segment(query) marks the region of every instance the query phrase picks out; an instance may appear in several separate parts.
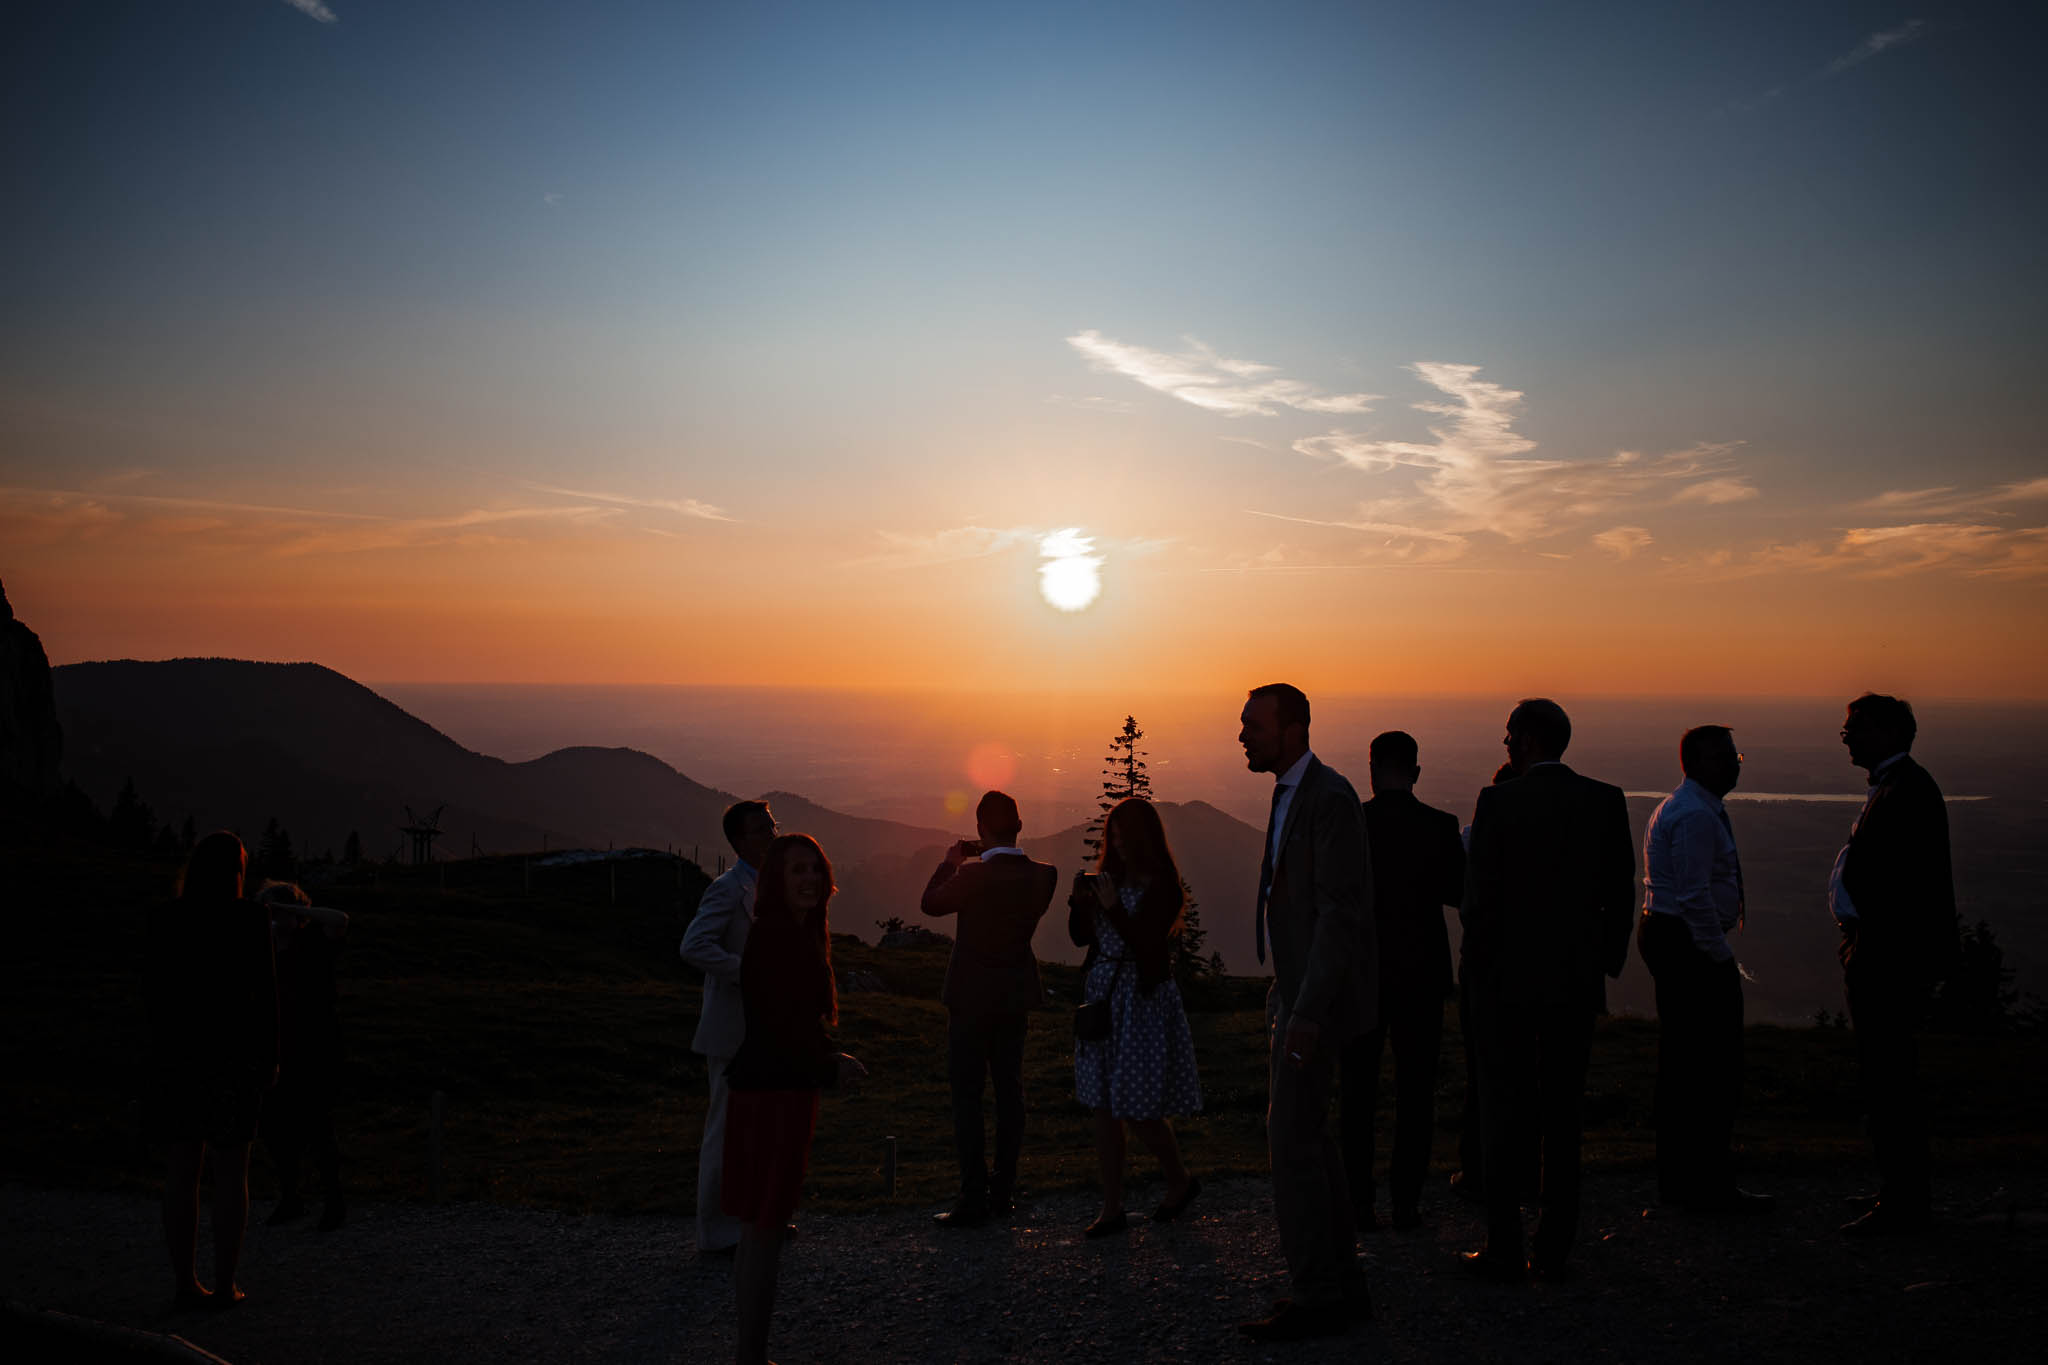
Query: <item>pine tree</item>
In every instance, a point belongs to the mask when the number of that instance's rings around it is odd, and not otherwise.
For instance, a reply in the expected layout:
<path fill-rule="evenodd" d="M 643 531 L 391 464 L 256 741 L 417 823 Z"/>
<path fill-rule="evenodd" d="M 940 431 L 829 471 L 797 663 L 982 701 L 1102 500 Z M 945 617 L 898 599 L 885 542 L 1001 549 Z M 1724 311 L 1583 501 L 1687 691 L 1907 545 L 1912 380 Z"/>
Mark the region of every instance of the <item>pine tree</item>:
<path fill-rule="evenodd" d="M 114 803 L 109 819 L 109 834 L 115 843 L 124 847 L 147 848 L 155 835 L 155 818 L 152 810 L 139 796 L 131 776 L 124 783 Z"/>
<path fill-rule="evenodd" d="M 1102 789 L 1097 812 L 1084 831 L 1087 865 L 1098 865 L 1103 846 L 1104 828 L 1109 813 L 1120 801 L 1134 797 L 1150 801 L 1154 796 L 1145 758 L 1148 752 L 1137 747 L 1144 734 L 1136 725 L 1134 716 L 1128 715 L 1120 732 L 1112 738 L 1104 764 Z M 1174 945 L 1173 961 L 1176 978 L 1185 983 L 1197 977 L 1222 974 L 1222 962 L 1219 954 L 1201 955 L 1206 936 L 1193 892 L 1183 877 L 1182 886 L 1185 902 L 1181 931 Z"/>
<path fill-rule="evenodd" d="M 268 820 L 257 851 L 254 871 L 261 877 L 286 881 L 294 879 L 296 875 L 296 861 L 290 836 L 274 816 Z"/>

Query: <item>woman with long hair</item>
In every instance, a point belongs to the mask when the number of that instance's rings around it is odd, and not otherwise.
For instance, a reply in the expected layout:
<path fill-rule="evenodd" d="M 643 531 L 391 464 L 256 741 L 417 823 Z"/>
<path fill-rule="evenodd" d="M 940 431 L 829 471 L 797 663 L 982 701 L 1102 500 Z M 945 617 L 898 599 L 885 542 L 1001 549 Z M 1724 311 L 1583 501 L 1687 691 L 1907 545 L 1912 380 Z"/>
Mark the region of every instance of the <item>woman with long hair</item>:
<path fill-rule="evenodd" d="M 868 1073 L 856 1059 L 833 1048 L 826 1030 L 838 1021 L 827 910 L 834 888 L 830 863 L 815 839 L 798 834 L 777 837 L 767 851 L 757 887 L 753 920 L 742 955 L 741 986 L 746 1036 L 726 1071 L 730 1091 L 722 1188 L 723 1210 L 743 1223 L 735 1260 L 737 1358 L 741 1365 L 763 1365 L 773 1307 L 780 1254 L 806 1173 L 821 1089 L 851 1086 Z"/>
<path fill-rule="evenodd" d="M 234 1280 L 248 1215 L 248 1163 L 265 1092 L 275 1079 L 278 1057 L 276 992 L 269 922 L 265 910 L 242 897 L 247 852 L 235 834 L 220 830 L 197 841 L 181 876 L 177 898 L 154 909 L 147 922 L 146 992 L 150 1030 L 148 1049 L 151 1065 L 146 1112 L 149 1132 L 168 1152 L 162 1219 L 179 1308 L 230 1308 L 245 1296 Z M 211 1164 L 213 1179 L 214 1287 L 202 1286 L 195 1267 L 202 1167 Z"/>
<path fill-rule="evenodd" d="M 1106 819 L 1098 872 L 1078 874 L 1069 903 L 1069 936 L 1090 949 L 1084 971 L 1084 998 L 1106 1003 L 1109 1023 L 1106 1037 L 1076 1039 L 1076 1098 L 1093 1109 L 1103 1189 L 1102 1213 L 1085 1231 L 1091 1239 L 1124 1232 L 1129 1224 L 1122 1203 L 1126 1123 L 1158 1160 L 1166 1180 L 1166 1197 L 1151 1214 L 1155 1222 L 1176 1219 L 1200 1191 L 1200 1183 L 1184 1166 L 1169 1119 L 1200 1112 L 1202 1100 L 1190 1029 L 1172 969 L 1173 951 L 1185 914 L 1186 893 L 1155 806 L 1142 798 L 1118 802 Z"/>

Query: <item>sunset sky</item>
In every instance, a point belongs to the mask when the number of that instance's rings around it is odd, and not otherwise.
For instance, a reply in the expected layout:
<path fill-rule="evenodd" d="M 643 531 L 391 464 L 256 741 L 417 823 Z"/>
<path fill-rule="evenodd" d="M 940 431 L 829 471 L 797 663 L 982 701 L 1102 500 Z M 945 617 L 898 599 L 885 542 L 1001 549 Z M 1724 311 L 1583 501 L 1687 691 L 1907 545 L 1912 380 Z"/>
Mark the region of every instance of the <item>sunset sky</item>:
<path fill-rule="evenodd" d="M 201 655 L 317 660 L 362 679 L 1193 691 L 1287 676 L 1318 692 L 1849 693 L 2048 698 L 2047 183 L 2040 19 L 2015 5 L 1073 3 L 369 3 L 365 0 L 68 0 L 12 6 L 0 60 L 7 245 L 0 280 L 0 580 L 54 660 Z M 1069 612 L 1040 595 L 1047 536 L 1099 574 L 1100 596 Z"/>

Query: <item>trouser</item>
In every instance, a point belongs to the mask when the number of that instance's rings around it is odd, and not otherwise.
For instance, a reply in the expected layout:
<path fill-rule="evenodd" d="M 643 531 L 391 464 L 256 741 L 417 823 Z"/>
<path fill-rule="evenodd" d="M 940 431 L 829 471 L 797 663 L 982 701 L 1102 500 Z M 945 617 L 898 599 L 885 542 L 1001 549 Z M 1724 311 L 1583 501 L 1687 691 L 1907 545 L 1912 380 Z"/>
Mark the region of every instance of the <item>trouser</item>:
<path fill-rule="evenodd" d="M 261 1132 L 277 1174 L 281 1199 L 289 1201 L 300 1195 L 304 1159 L 310 1155 L 321 1184 L 322 1197 L 331 1203 L 340 1199 L 339 1153 L 332 1115 L 333 1073 L 325 1068 L 300 1069 L 287 1065 L 263 1102 Z"/>
<path fill-rule="evenodd" d="M 1023 1053 L 1029 1015 L 1024 1010 L 985 1014 L 951 1013 L 948 1028 L 948 1070 L 960 1174 L 960 1198 L 967 1206 L 1006 1200 L 1014 1194 L 1026 1114 L 1023 1080 Z M 993 1083 L 996 1123 L 993 1170 L 986 1163 L 982 1094 L 985 1078 Z"/>
<path fill-rule="evenodd" d="M 1443 999 L 1437 995 L 1426 995 L 1415 999 L 1390 999 L 1383 1004 L 1381 1026 L 1361 1035 L 1344 1049 L 1340 1091 L 1340 1132 L 1348 1185 L 1360 1223 L 1365 1222 L 1374 1204 L 1375 1124 L 1382 1058 L 1388 1044 L 1392 1046 L 1394 1071 L 1395 1129 L 1387 1181 L 1394 1210 L 1415 1209 L 1427 1174 L 1433 1135 L 1435 1090 L 1443 1030 Z"/>
<path fill-rule="evenodd" d="M 721 1196 L 729 1095 L 726 1074 L 731 1058 L 707 1055 L 706 1063 L 709 1080 L 709 1099 L 700 1149 L 696 1205 L 696 1233 L 699 1252 L 720 1250 L 738 1245 L 742 1221 L 724 1214 Z"/>
<path fill-rule="evenodd" d="M 1534 1131 L 1540 1148 L 1540 1218 L 1528 1251 L 1538 1264 L 1561 1265 L 1575 1241 L 1579 1216 L 1583 1095 L 1596 1013 L 1587 1005 L 1504 1001 L 1482 986 L 1473 991 L 1472 1014 L 1478 1041 L 1489 1254 L 1517 1262 L 1524 1255 L 1520 1207 L 1527 1179 L 1527 1132 Z"/>
<path fill-rule="evenodd" d="M 1278 997 L 1277 983 L 1268 993 L 1270 1043 L 1268 1134 L 1277 1221 L 1296 1301 L 1310 1306 L 1343 1302 L 1364 1274 L 1357 1264 L 1354 1215 L 1340 1145 L 1327 1130 L 1331 1088 L 1340 1062 L 1341 1044 L 1325 1039 L 1300 1067 L 1284 1055 L 1288 1012 Z"/>
<path fill-rule="evenodd" d="M 1675 914 L 1645 913 L 1639 922 L 1638 949 L 1653 978 L 1659 1027 L 1658 1066 L 1654 1103 L 1659 1199 L 1667 1204 L 1713 1203 L 1734 1189 L 1731 1161 L 1733 1125 L 1742 1082 L 1743 1004 L 1739 973 L 1734 960 L 1717 961 L 1696 947 L 1689 925 Z"/>
<path fill-rule="evenodd" d="M 1483 1140 L 1480 1110 L 1477 1054 L 1470 1010 L 1470 986 L 1461 974 L 1458 996 L 1458 1014 L 1465 1073 L 1465 1093 L 1459 1145 L 1460 1170 L 1475 1189 L 1483 1184 Z"/>
<path fill-rule="evenodd" d="M 1918 1081 L 1918 1033 L 1929 1003 L 1929 990 L 1915 983 L 1902 984 L 1859 971 L 1853 964 L 1845 976 L 1849 1012 L 1854 1031 L 1860 1086 L 1871 1144 L 1879 1168 L 1881 1201 L 1901 1211 L 1925 1213 L 1931 1205 L 1931 1164 L 1928 1129 Z"/>

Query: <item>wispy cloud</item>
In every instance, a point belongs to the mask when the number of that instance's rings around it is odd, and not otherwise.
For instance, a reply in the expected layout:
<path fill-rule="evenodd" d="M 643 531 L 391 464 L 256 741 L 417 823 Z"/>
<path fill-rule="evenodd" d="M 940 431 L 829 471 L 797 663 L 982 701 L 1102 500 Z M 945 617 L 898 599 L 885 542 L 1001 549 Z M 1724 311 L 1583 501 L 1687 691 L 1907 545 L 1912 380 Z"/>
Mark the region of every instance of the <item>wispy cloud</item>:
<path fill-rule="evenodd" d="M 1328 414 L 1368 413 L 1378 394 L 1329 394 L 1305 382 L 1281 377 L 1274 366 L 1222 356 L 1198 340 L 1186 339 L 1187 351 L 1166 353 L 1118 341 L 1091 329 L 1067 338 L 1068 344 L 1085 357 L 1097 371 L 1121 376 L 1195 406 L 1235 417 L 1276 414 L 1281 408 Z"/>
<path fill-rule="evenodd" d="M 1748 553 L 1720 550 L 1684 568 L 1692 577 L 1743 578 L 1790 572 L 1831 572 L 1866 578 L 1895 578 L 1929 572 L 1945 572 L 1970 577 L 2005 579 L 2048 578 L 2048 526 L 2018 528 L 1962 522 L 1921 522 L 1895 526 L 1847 528 L 1836 533 L 1832 540 L 1809 540 L 1773 545 Z"/>
<path fill-rule="evenodd" d="M 338 22 L 338 16 L 321 0 L 284 0 L 290 7 L 321 23 L 334 24 Z"/>
<path fill-rule="evenodd" d="M 1048 404 L 1088 411 L 1127 414 L 1136 411 L 1136 404 L 1126 400 L 1099 396 L 1074 396 L 1062 394 L 1051 394 L 1045 400 Z"/>
<path fill-rule="evenodd" d="M 693 518 L 716 521 L 735 521 L 727 511 L 712 504 L 689 498 L 674 499 L 650 498 L 583 490 L 576 490 L 528 482 L 525 487 L 532 491 L 613 505 L 666 511 Z"/>
<path fill-rule="evenodd" d="M 1908 44 L 1922 35 L 1927 27 L 1923 20 L 1914 18 L 1894 28 L 1869 34 L 1852 48 L 1828 63 L 1820 72 L 1818 78 L 1823 79 L 1834 77 L 1887 51 Z"/>
<path fill-rule="evenodd" d="M 477 546 L 502 543 L 510 538 L 499 531 L 522 526 L 591 526 L 620 515 L 617 508 L 574 506 L 479 508 L 447 516 L 385 520 L 373 525 L 314 530 L 287 539 L 275 548 L 280 555 L 344 554 L 445 545 Z"/>
<path fill-rule="evenodd" d="M 1653 537 L 1647 529 L 1639 526 L 1618 526 L 1590 537 L 1591 543 L 1596 547 L 1612 555 L 1619 560 L 1628 560 L 1653 543 Z"/>
<path fill-rule="evenodd" d="M 926 534 L 902 533 L 887 530 L 875 532 L 885 548 L 878 553 L 850 561 L 847 567 L 918 568 L 983 558 L 1026 544 L 1036 544 L 1045 532 L 1025 527 L 996 528 L 968 525 Z"/>
<path fill-rule="evenodd" d="M 1445 397 L 1412 405 L 1418 410 L 1446 419 L 1429 427 L 1429 442 L 1379 440 L 1345 430 L 1297 440 L 1294 449 L 1313 458 L 1339 463 L 1367 475 L 1392 476 L 1408 486 L 1360 504 L 1361 521 L 1419 527 L 1461 536 L 1489 533 L 1512 543 L 1536 540 L 1649 503 L 1680 501 L 1725 503 L 1757 496 L 1747 477 L 1731 471 L 1732 443 L 1703 444 L 1652 459 L 1626 450 L 1604 460 L 1533 459 L 1536 443 L 1513 428 L 1524 394 L 1479 377 L 1479 365 L 1420 362 L 1411 369 Z"/>
<path fill-rule="evenodd" d="M 1891 490 L 1852 505 L 1853 510 L 1886 514 L 1946 519 L 1969 514 L 2016 515 L 2019 505 L 2048 501 L 2048 477 L 2006 483 L 1995 488 L 1971 491 L 1945 486 L 1913 490 Z"/>
<path fill-rule="evenodd" d="M 1370 558 L 1409 564 L 1434 564 L 1451 562 L 1463 556 L 1470 544 L 1468 536 L 1422 527 L 1382 521 L 1313 519 L 1248 509 L 1251 515 L 1274 520 L 1348 531 L 1366 538 L 1365 547 Z"/>
<path fill-rule="evenodd" d="M 560 206 L 564 202 L 565 196 L 558 192 L 544 192 L 542 198 L 545 205 L 551 208 Z"/>

